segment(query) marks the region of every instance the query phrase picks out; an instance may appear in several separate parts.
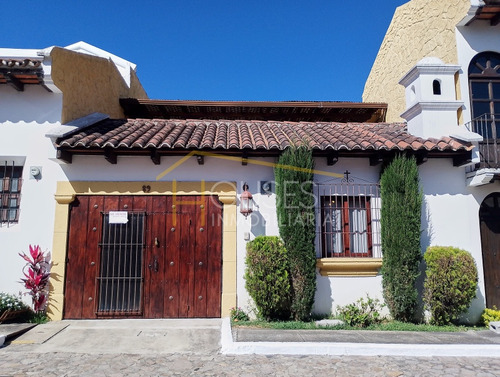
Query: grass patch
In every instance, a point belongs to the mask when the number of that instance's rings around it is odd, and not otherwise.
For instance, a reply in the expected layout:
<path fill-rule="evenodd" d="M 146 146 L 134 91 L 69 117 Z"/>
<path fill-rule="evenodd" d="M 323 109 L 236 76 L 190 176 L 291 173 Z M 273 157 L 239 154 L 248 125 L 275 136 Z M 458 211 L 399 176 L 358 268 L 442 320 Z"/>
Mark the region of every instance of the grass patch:
<path fill-rule="evenodd" d="M 429 332 L 462 332 L 472 330 L 484 330 L 484 327 L 470 326 L 461 325 L 459 326 L 452 325 L 440 326 L 425 324 L 419 324 L 407 323 L 396 321 L 388 321 L 365 328 L 343 325 L 324 327 L 317 326 L 314 321 L 310 322 L 290 321 L 269 322 L 257 320 L 251 321 L 242 321 L 232 322 L 232 327 L 241 327 L 286 330 L 353 330 L 376 331 L 406 331 Z"/>

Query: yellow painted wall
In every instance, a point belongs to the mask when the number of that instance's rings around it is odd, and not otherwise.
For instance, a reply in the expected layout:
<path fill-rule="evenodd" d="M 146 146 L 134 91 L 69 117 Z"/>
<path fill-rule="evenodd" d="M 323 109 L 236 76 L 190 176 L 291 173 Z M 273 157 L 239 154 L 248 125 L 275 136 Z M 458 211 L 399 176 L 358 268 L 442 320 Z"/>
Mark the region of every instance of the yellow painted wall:
<path fill-rule="evenodd" d="M 147 98 L 147 94 L 140 83 L 135 72 L 131 71 L 130 89 L 123 79 L 115 65 L 109 60 L 56 47 L 51 50 L 52 66 L 52 77 L 55 84 L 63 93 L 62 124 L 95 112 L 101 112 L 109 115 L 113 118 L 124 118 L 123 111 L 119 103 L 119 98 Z"/>
<path fill-rule="evenodd" d="M 400 115 L 405 109 L 405 98 L 404 87 L 398 84 L 399 80 L 420 60 L 425 57 L 437 57 L 447 64 L 458 64 L 455 34 L 455 26 L 466 14 L 471 5 L 470 0 L 448 0 L 444 1 L 430 0 L 413 0 L 397 8 L 366 82 L 363 95 L 363 102 L 388 102 L 387 121 L 392 122 L 401 121 Z"/>

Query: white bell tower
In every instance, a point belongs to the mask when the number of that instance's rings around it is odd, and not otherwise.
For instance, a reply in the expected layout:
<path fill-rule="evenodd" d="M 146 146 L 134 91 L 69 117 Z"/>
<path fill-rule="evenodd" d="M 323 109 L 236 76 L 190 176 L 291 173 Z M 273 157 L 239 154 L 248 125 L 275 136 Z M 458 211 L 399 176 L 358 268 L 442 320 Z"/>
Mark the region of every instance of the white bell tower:
<path fill-rule="evenodd" d="M 400 116 L 407 120 L 409 134 L 425 138 L 438 138 L 465 131 L 462 127 L 458 127 L 458 109 L 462 107 L 463 102 L 456 99 L 455 80 L 455 74 L 462 68 L 457 65 L 444 64 L 440 59 L 433 57 L 426 57 L 420 61 L 398 82 L 405 87 L 406 109 Z"/>

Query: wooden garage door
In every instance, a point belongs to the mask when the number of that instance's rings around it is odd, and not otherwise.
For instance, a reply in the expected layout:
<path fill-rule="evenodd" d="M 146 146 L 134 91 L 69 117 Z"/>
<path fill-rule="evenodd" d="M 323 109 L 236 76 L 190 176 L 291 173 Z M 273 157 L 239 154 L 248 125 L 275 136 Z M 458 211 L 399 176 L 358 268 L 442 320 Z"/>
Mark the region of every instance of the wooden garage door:
<path fill-rule="evenodd" d="M 64 318 L 122 318 L 126 317 L 147 318 L 220 317 L 221 285 L 222 207 L 215 196 L 78 196 L 71 206 L 66 270 Z"/>

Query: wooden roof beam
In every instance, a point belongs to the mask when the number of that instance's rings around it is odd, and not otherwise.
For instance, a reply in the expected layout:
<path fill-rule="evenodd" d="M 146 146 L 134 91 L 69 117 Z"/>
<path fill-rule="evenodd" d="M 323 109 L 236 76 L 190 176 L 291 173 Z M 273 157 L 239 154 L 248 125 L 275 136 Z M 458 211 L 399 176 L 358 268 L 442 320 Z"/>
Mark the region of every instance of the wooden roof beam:
<path fill-rule="evenodd" d="M 491 26 L 495 26 L 499 24 L 500 22 L 500 13 L 496 13 L 491 19 L 490 22 Z"/>
<path fill-rule="evenodd" d="M 66 163 L 71 164 L 72 162 L 72 155 L 68 150 L 64 150 L 58 149 L 56 153 L 56 158 Z"/>
<path fill-rule="evenodd" d="M 151 155 L 150 155 L 152 162 L 156 165 L 160 165 L 161 161 L 161 157 L 157 149 L 153 149 L 152 151 L 151 149 Z"/>
<path fill-rule="evenodd" d="M 110 148 L 106 148 L 104 151 L 104 156 L 107 161 L 111 164 L 117 164 L 117 152 Z"/>
<path fill-rule="evenodd" d="M 426 151 L 419 151 L 421 152 L 417 152 L 415 156 L 416 157 L 416 161 L 417 165 L 421 165 L 426 162 L 428 161 L 428 152 Z"/>
<path fill-rule="evenodd" d="M 471 162 L 472 160 L 472 154 L 471 152 L 467 152 L 469 153 L 457 155 L 453 157 L 453 166 L 459 167 L 467 164 Z"/>
<path fill-rule="evenodd" d="M 376 153 L 372 155 L 371 154 L 369 158 L 370 164 L 370 166 L 375 166 L 380 164 L 383 163 L 384 160 L 381 154 L 382 153 Z"/>
<path fill-rule="evenodd" d="M 338 152 L 337 151 L 333 151 L 329 153 L 326 158 L 327 158 L 327 164 L 328 166 L 332 166 L 336 164 L 338 162 L 339 156 Z"/>
<path fill-rule="evenodd" d="M 12 72 L 7 72 L 9 73 L 4 74 L 7 84 L 8 84 L 18 91 L 20 92 L 24 91 L 24 84 L 18 79 L 12 75 Z"/>

